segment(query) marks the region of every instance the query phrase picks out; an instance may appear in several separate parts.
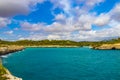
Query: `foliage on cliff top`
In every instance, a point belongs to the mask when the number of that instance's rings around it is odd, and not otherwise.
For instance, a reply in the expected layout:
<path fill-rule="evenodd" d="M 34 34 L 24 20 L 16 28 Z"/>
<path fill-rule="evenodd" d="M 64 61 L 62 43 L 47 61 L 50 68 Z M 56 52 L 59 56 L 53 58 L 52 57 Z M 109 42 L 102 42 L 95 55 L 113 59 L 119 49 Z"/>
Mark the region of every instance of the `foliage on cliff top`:
<path fill-rule="evenodd" d="M 2 76 L 5 74 L 6 74 L 6 70 L 3 66 L 1 62 L 0 63 L 0 80 L 6 80 L 8 78 Z"/>
<path fill-rule="evenodd" d="M 98 46 L 104 44 L 109 44 L 120 43 L 120 38 L 118 38 L 116 39 L 107 40 L 101 41 L 83 41 L 79 42 L 67 40 L 43 40 L 39 41 L 27 40 L 11 41 L 6 41 L 0 40 L 0 44 L 1 46 L 6 45 L 15 45 L 30 46 L 40 46 L 53 45 L 68 46 Z"/>

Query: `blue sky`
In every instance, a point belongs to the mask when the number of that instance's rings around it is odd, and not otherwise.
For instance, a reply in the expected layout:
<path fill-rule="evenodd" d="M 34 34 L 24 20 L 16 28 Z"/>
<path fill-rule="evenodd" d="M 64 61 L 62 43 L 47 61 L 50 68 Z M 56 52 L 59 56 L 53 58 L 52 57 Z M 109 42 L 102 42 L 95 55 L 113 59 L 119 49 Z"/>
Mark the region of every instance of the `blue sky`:
<path fill-rule="evenodd" d="M 15 0 L 0 0 L 0 39 L 7 40 L 21 40 L 25 39 L 34 40 L 41 40 L 46 39 L 53 40 L 51 39 L 60 40 L 65 40 L 84 41 L 96 41 L 103 40 L 120 37 L 120 10 L 120 0 L 19 0 L 21 1 Z"/>

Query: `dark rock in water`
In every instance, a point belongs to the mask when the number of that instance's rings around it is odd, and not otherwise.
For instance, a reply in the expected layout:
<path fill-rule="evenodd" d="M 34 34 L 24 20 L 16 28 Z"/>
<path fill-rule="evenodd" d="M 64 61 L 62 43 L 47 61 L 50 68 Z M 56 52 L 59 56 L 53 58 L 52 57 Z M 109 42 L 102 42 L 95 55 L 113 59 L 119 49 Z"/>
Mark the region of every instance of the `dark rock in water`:
<path fill-rule="evenodd" d="M 114 47 L 112 47 L 112 50 L 116 50 L 116 48 Z"/>

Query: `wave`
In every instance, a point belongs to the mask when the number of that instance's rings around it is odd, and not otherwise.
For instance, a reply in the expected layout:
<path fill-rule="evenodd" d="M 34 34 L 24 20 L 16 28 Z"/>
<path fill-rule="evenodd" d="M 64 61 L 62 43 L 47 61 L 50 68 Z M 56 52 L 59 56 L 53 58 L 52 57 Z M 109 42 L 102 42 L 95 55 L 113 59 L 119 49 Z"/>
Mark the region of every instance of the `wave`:
<path fill-rule="evenodd" d="M 7 58 L 12 54 L 6 54 L 8 55 L 4 55 L 0 56 L 2 58 Z"/>
<path fill-rule="evenodd" d="M 90 46 L 83 46 L 83 48 L 93 48 Z"/>
<path fill-rule="evenodd" d="M 4 56 L 0 56 L 3 58 L 8 58 L 8 55 L 2 55 Z"/>

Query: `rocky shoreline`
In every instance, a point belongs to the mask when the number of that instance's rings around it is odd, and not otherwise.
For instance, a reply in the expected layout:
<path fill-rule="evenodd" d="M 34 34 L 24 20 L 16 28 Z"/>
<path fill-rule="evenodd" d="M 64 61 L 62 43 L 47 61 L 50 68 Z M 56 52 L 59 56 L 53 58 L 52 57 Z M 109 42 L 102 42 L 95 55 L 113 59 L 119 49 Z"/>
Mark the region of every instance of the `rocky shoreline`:
<path fill-rule="evenodd" d="M 17 51 L 20 51 L 26 48 L 78 48 L 83 46 L 61 46 L 61 45 L 42 45 L 42 46 L 18 46 L 18 45 L 2 46 L 2 47 L 0 47 L 0 57 L 1 55 L 5 55 L 10 53 L 17 52 Z M 107 49 L 107 50 L 111 50 L 112 49 L 113 50 L 113 49 L 120 49 L 120 43 L 116 43 L 116 44 L 103 44 L 99 46 L 87 46 L 93 49 L 100 49 L 100 50 L 106 50 Z M 83 47 L 84 47 L 84 46 Z"/>
<path fill-rule="evenodd" d="M 9 72 L 8 69 L 5 68 L 2 64 L 1 58 L 0 60 L 0 80 L 22 80 L 22 78 L 20 78 L 16 77 Z"/>
<path fill-rule="evenodd" d="M 0 56 L 9 54 L 10 53 L 11 53 L 23 50 L 25 48 L 23 46 L 19 46 L 13 45 L 11 46 L 1 46 L 0 49 Z M 1 76 L 4 78 L 7 78 L 4 80 L 22 80 L 22 78 L 19 78 L 14 76 L 5 68 L 4 67 L 5 71 L 5 74 Z M 2 63 L 1 62 L 1 64 L 2 64 Z"/>
<path fill-rule="evenodd" d="M 4 55 L 15 52 L 20 51 L 24 49 L 24 47 L 22 46 L 10 45 L 12 46 L 4 46 L 0 47 L 0 56 L 3 55 Z"/>
<path fill-rule="evenodd" d="M 43 45 L 45 46 L 41 45 L 43 46 L 25 46 L 25 48 L 76 48 L 81 46 L 67 46 L 55 45 Z"/>
<path fill-rule="evenodd" d="M 5 74 L 1 76 L 6 78 L 6 80 L 22 80 L 22 78 L 20 78 L 13 76 L 6 68 L 5 71 L 6 69 L 6 74 Z"/>
<path fill-rule="evenodd" d="M 104 44 L 100 46 L 96 47 L 93 47 L 93 49 L 106 50 L 120 50 L 120 43 L 115 43 L 117 44 Z"/>
<path fill-rule="evenodd" d="M 58 48 L 64 48 L 62 47 L 70 48 L 75 47 L 73 48 L 79 47 L 81 46 L 66 46 L 52 45 L 38 46 L 23 46 L 11 45 L 7 45 L 5 46 L 0 46 L 0 56 L 10 54 L 8 53 L 12 53 L 15 52 L 20 51 L 28 47 L 28 48 L 32 47 L 30 48 L 34 48 L 38 47 L 39 49 L 39 47 L 44 48 L 44 47 L 51 48 L 53 47 Z M 113 50 L 120 49 L 120 43 L 115 43 L 117 44 L 103 44 L 99 46 L 94 47 L 90 46 L 90 48 L 94 49 L 105 50 Z M 8 78 L 4 80 L 22 80 L 22 78 L 20 78 L 13 76 L 6 68 L 5 71 L 6 69 L 6 75 L 5 73 L 2 77 Z"/>

